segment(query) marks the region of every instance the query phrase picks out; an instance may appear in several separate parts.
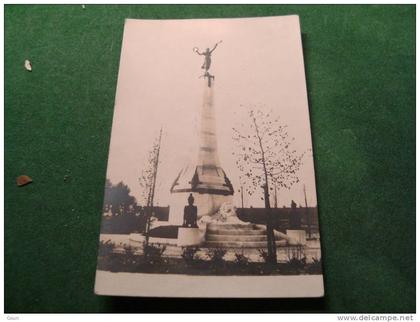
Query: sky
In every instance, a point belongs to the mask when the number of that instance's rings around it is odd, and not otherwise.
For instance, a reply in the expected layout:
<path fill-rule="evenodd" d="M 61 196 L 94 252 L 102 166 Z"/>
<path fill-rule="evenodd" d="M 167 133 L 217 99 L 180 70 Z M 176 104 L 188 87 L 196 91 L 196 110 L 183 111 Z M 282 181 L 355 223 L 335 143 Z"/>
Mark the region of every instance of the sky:
<path fill-rule="evenodd" d="M 178 173 L 188 163 L 198 158 L 198 124 L 203 96 L 204 80 L 199 78 L 203 73 L 200 67 L 204 58 L 194 53 L 193 48 L 198 47 L 201 51 L 221 40 L 222 42 L 213 53 L 210 71 L 216 77 L 214 85 L 214 103 L 220 163 L 235 188 L 234 205 L 240 206 L 239 179 L 240 173 L 235 164 L 235 158 L 231 152 L 236 148 L 232 128 L 248 121 L 246 107 L 255 106 L 264 111 L 272 111 L 274 117 L 280 116 L 281 123 L 288 126 L 289 134 L 295 138 L 295 149 L 302 152 L 312 148 L 299 20 L 297 16 L 259 18 L 176 20 L 141 20 L 127 19 L 125 25 L 116 96 L 108 165 L 107 176 L 114 184 L 121 181 L 127 184 L 136 198 L 140 200 L 141 188 L 137 180 L 146 164 L 148 154 L 161 128 L 163 132 L 155 200 L 158 205 L 165 206 L 169 204 L 170 188 Z M 278 190 L 278 204 L 289 206 L 292 199 L 304 206 L 303 184 L 306 188 L 308 205 L 313 206 L 317 204 L 312 153 L 307 153 L 299 173 L 300 181 L 289 190 Z M 245 206 L 263 207 L 262 191 L 245 197 Z"/>

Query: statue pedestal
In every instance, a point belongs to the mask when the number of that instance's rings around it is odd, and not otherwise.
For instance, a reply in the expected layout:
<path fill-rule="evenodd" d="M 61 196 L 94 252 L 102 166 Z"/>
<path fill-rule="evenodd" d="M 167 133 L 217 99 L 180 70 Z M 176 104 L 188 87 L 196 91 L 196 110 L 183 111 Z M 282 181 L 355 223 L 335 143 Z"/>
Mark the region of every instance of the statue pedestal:
<path fill-rule="evenodd" d="M 297 244 L 304 245 L 306 245 L 306 231 L 304 230 L 286 230 L 286 235 L 291 238 L 295 240 L 296 240 Z M 289 242 L 290 245 L 292 245 L 295 243 L 291 243 Z"/>
<path fill-rule="evenodd" d="M 191 246 L 198 245 L 202 243 L 204 238 L 204 234 L 201 232 L 199 228 L 195 228 L 179 227 L 178 232 L 177 246 Z"/>

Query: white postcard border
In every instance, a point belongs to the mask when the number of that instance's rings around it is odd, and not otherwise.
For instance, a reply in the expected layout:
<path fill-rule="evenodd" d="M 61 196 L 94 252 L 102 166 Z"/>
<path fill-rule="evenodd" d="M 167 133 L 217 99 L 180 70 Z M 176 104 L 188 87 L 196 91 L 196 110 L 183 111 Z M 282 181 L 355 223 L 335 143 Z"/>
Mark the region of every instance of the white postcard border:
<path fill-rule="evenodd" d="M 115 272 L 111 272 L 96 270 L 95 294 L 100 295 L 124 296 L 167 297 L 179 297 L 230 298 L 277 298 L 324 297 L 324 292 L 323 275 L 259 276 L 201 276 L 170 274 L 158 274 Z"/>

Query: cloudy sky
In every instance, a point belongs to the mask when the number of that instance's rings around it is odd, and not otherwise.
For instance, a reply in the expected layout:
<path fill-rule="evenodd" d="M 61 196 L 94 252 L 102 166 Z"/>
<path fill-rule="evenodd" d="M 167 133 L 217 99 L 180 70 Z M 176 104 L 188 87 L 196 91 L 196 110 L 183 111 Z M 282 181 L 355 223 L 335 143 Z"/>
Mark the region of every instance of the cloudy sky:
<path fill-rule="evenodd" d="M 235 165 L 235 160 L 231 153 L 235 148 L 235 143 L 232 139 L 232 128 L 247 120 L 246 110 L 242 106 L 257 106 L 264 110 L 273 110 L 274 116 L 280 116 L 283 124 L 288 125 L 290 135 L 295 137 L 295 150 L 302 151 L 312 149 L 299 21 L 297 16 L 267 18 L 188 20 L 126 20 L 118 80 L 107 176 L 114 184 L 123 180 L 130 188 L 134 196 L 139 199 L 140 191 L 138 180 L 153 142 L 162 126 L 163 134 L 156 200 L 159 205 L 168 205 L 171 185 L 181 168 L 197 157 L 197 137 L 199 114 L 203 96 L 203 80 L 199 79 L 203 57 L 195 54 L 192 49 L 197 46 L 201 50 L 212 46 L 219 40 L 223 41 L 213 54 L 211 72 L 217 78 L 213 89 L 220 162 L 237 192 L 239 185 L 239 171 Z M 290 190 L 279 190 L 278 195 L 279 205 L 289 205 L 292 199 L 303 205 L 303 183 L 306 187 L 309 206 L 316 204 L 315 182 L 312 155 L 305 156 L 300 173 L 301 181 Z M 246 206 L 263 206 L 258 193 L 245 199 Z M 240 204 L 240 194 L 236 192 L 234 198 L 236 206 Z"/>

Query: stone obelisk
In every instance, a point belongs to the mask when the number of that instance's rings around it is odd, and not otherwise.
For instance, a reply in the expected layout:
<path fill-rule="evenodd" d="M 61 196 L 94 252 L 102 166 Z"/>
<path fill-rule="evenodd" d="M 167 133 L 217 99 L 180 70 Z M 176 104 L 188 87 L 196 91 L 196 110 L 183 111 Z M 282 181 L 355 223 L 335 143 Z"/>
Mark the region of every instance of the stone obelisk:
<path fill-rule="evenodd" d="M 214 100 L 214 93 L 215 77 L 208 72 L 211 62 L 211 54 L 217 46 L 217 43 L 212 50 L 208 49 L 202 53 L 195 50 L 198 54 L 205 56 L 205 61 L 202 67 L 205 71 L 203 76 L 204 80 L 203 84 L 204 90 L 203 101 L 200 110 L 200 127 L 199 134 L 198 155 L 194 158 L 196 161 L 188 165 L 179 172 L 171 188 L 171 196 L 173 201 L 170 206 L 170 216 L 169 220 L 171 224 L 181 224 L 183 217 L 183 209 L 190 194 L 194 196 L 194 203 L 198 209 L 198 218 L 207 215 L 211 216 L 216 213 L 223 204 L 231 202 L 234 190 L 231 183 L 221 165 L 219 160 L 216 128 Z"/>

